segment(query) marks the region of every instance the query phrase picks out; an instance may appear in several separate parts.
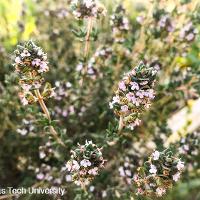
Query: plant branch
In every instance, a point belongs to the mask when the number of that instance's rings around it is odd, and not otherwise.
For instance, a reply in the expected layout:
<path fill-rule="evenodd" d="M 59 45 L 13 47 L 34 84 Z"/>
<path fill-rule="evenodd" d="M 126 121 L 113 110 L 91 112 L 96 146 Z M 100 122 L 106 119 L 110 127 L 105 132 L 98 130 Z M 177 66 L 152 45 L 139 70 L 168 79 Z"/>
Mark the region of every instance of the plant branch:
<path fill-rule="evenodd" d="M 120 116 L 118 129 L 118 133 L 122 133 L 121 132 L 124 126 L 123 121 L 123 116 Z"/>
<path fill-rule="evenodd" d="M 91 17 L 88 18 L 87 27 L 87 31 L 85 39 L 84 55 L 85 64 L 84 65 L 83 72 L 83 76 L 80 82 L 80 85 L 83 85 L 83 80 L 85 75 L 86 75 L 88 68 L 87 64 L 86 62 L 88 57 L 90 45 L 90 35 L 92 30 L 93 24 L 93 18 Z"/>
<path fill-rule="evenodd" d="M 38 99 L 40 105 L 42 109 L 46 116 L 46 117 L 49 121 L 50 123 L 51 121 L 51 119 L 48 109 L 45 104 L 43 98 L 40 93 L 39 89 L 36 89 L 35 92 L 35 94 Z M 56 139 L 58 143 L 62 145 L 64 148 L 65 146 L 65 145 L 59 137 L 58 134 L 52 125 L 50 125 L 50 132 L 55 139 Z"/>
<path fill-rule="evenodd" d="M 89 17 L 87 27 L 87 32 L 85 40 L 86 41 L 85 44 L 84 54 L 84 58 L 87 59 L 89 51 L 90 45 L 90 34 L 92 30 L 93 24 L 93 18 L 91 17 Z"/>

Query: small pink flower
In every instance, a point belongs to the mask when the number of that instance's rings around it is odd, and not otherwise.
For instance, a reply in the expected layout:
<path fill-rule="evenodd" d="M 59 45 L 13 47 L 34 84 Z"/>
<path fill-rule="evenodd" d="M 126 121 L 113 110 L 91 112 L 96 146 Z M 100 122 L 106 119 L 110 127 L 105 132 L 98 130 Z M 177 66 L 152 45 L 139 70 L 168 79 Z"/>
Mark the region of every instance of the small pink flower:
<path fill-rule="evenodd" d="M 15 59 L 15 63 L 19 64 L 20 62 L 21 64 L 21 60 L 20 57 L 16 57 Z"/>
<path fill-rule="evenodd" d="M 157 173 L 157 169 L 155 165 L 151 164 L 150 167 L 149 173 L 150 172 L 152 174 L 156 174 Z"/>
<path fill-rule="evenodd" d="M 130 170 L 125 170 L 125 174 L 130 177 L 132 176 L 132 174 Z"/>
<path fill-rule="evenodd" d="M 136 195 L 141 194 L 143 194 L 144 190 L 143 192 L 142 188 L 138 188 L 137 191 Z"/>
<path fill-rule="evenodd" d="M 38 71 L 42 73 L 43 72 L 45 72 L 49 70 L 49 69 L 46 62 L 42 61 L 40 63 L 40 69 Z"/>
<path fill-rule="evenodd" d="M 133 90 L 139 90 L 139 85 L 135 82 L 131 82 L 130 84 L 132 85 L 131 88 Z"/>
<path fill-rule="evenodd" d="M 88 160 L 85 159 L 81 161 L 80 164 L 82 166 L 86 168 L 86 167 L 91 166 L 91 162 Z"/>
<path fill-rule="evenodd" d="M 94 168 L 89 170 L 88 173 L 89 174 L 94 175 L 94 176 L 98 175 L 98 168 L 96 167 Z"/>
<path fill-rule="evenodd" d="M 71 105 L 70 107 L 69 105 L 69 110 L 70 114 L 74 114 L 75 113 L 75 109 L 73 105 Z"/>
<path fill-rule="evenodd" d="M 163 196 L 164 193 L 165 195 L 166 191 L 164 188 L 158 187 L 156 190 L 157 197 L 158 195 L 159 197 Z"/>
<path fill-rule="evenodd" d="M 179 160 L 177 164 L 177 169 L 180 171 L 184 169 L 184 162 L 183 162 Z"/>
<path fill-rule="evenodd" d="M 185 144 L 183 147 L 183 148 L 185 151 L 189 151 L 189 145 Z"/>
<path fill-rule="evenodd" d="M 142 24 L 144 20 L 144 17 L 142 16 L 137 16 L 136 21 L 140 24 Z"/>
<path fill-rule="evenodd" d="M 136 100 L 132 101 L 134 105 L 135 104 L 138 108 L 138 105 L 139 107 L 141 102 L 140 99 L 135 99 Z"/>
<path fill-rule="evenodd" d="M 147 82 L 149 81 L 147 81 L 140 82 L 140 85 L 144 85 L 143 86 L 149 83 Z"/>
<path fill-rule="evenodd" d="M 17 132 L 21 134 L 23 136 L 27 135 L 28 131 L 25 129 L 17 129 Z"/>
<path fill-rule="evenodd" d="M 134 101 L 136 100 L 134 94 L 130 92 L 127 94 L 126 95 L 126 96 L 128 100 L 128 101 L 132 102 L 136 102 Z"/>
<path fill-rule="evenodd" d="M 41 87 L 41 84 L 38 82 L 36 82 L 32 85 L 37 89 Z"/>
<path fill-rule="evenodd" d="M 192 41 L 194 39 L 195 35 L 193 33 L 189 33 L 186 37 L 186 38 L 188 41 Z"/>
<path fill-rule="evenodd" d="M 109 108 L 112 109 L 114 108 L 113 103 L 114 102 L 109 102 Z"/>
<path fill-rule="evenodd" d="M 114 96 L 113 99 L 113 103 L 119 103 L 120 101 L 120 100 L 119 96 Z"/>
<path fill-rule="evenodd" d="M 160 155 L 159 151 L 154 151 L 153 155 L 152 153 L 153 160 L 158 160 L 160 156 Z"/>
<path fill-rule="evenodd" d="M 23 105 L 27 105 L 28 103 L 27 99 L 24 97 L 24 99 L 23 97 L 21 101 Z"/>
<path fill-rule="evenodd" d="M 84 3 L 87 8 L 89 8 L 93 6 L 94 2 L 91 0 L 84 0 Z"/>
<path fill-rule="evenodd" d="M 24 91 L 27 92 L 31 89 L 31 85 L 26 84 L 22 84 L 21 86 Z"/>
<path fill-rule="evenodd" d="M 144 94 L 143 91 L 137 91 L 136 94 L 138 97 L 143 98 L 144 98 Z"/>
<path fill-rule="evenodd" d="M 134 124 L 134 126 L 139 126 L 141 122 L 141 120 L 137 118 L 136 117 Z"/>
<path fill-rule="evenodd" d="M 70 175 L 66 175 L 65 178 L 66 182 L 71 182 L 72 180 L 72 176 Z"/>
<path fill-rule="evenodd" d="M 36 175 L 36 177 L 38 180 L 42 180 L 44 178 L 44 174 L 42 173 L 40 173 Z"/>
<path fill-rule="evenodd" d="M 31 55 L 28 50 L 24 50 L 21 54 L 22 57 L 29 57 Z"/>
<path fill-rule="evenodd" d="M 88 69 L 88 73 L 89 75 L 93 75 L 95 73 L 93 68 L 92 67 Z"/>
<path fill-rule="evenodd" d="M 70 161 L 69 160 L 65 166 L 68 171 L 71 171 L 72 167 L 72 162 Z"/>
<path fill-rule="evenodd" d="M 63 118 L 64 117 L 67 117 L 68 113 L 67 109 L 66 111 L 65 109 L 62 113 Z"/>
<path fill-rule="evenodd" d="M 119 89 L 123 90 L 121 91 L 126 91 L 126 86 L 124 82 L 122 80 L 119 84 Z"/>
<path fill-rule="evenodd" d="M 76 68 L 76 72 L 77 70 L 78 72 L 82 70 L 83 68 L 83 64 L 81 63 L 79 63 Z"/>
<path fill-rule="evenodd" d="M 37 53 L 38 56 L 40 56 L 44 53 L 43 52 L 40 48 Z"/>
<path fill-rule="evenodd" d="M 123 166 L 119 167 L 118 171 L 119 171 L 121 177 L 125 177 L 125 172 L 123 167 L 121 167 Z"/>
<path fill-rule="evenodd" d="M 180 173 L 178 171 L 177 173 L 173 175 L 173 179 L 176 183 L 180 178 Z"/>
<path fill-rule="evenodd" d="M 80 169 L 80 167 L 77 161 L 75 160 L 73 160 L 72 163 L 73 163 L 72 167 L 73 168 L 71 169 L 76 171 Z"/>
<path fill-rule="evenodd" d="M 41 60 L 37 58 L 33 60 L 32 63 L 33 66 L 39 66 L 41 61 Z"/>
<path fill-rule="evenodd" d="M 134 175 L 133 179 L 136 183 L 139 179 L 139 176 L 138 175 Z"/>
<path fill-rule="evenodd" d="M 121 111 L 123 112 L 127 112 L 128 110 L 128 106 L 127 105 L 123 105 L 122 107 L 121 105 Z"/>
<path fill-rule="evenodd" d="M 151 99 L 154 99 L 155 98 L 154 91 L 153 89 L 149 89 L 148 93 L 148 97 Z"/>

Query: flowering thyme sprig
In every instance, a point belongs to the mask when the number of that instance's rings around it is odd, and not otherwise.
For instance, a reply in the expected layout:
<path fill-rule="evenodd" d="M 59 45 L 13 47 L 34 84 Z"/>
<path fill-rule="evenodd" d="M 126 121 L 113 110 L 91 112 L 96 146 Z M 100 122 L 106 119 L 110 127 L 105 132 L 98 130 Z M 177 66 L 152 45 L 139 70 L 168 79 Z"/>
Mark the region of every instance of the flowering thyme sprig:
<path fill-rule="evenodd" d="M 127 17 L 125 15 L 125 10 L 121 5 L 117 7 L 114 13 L 111 17 L 110 20 L 110 24 L 112 28 L 113 37 L 115 41 L 121 43 L 125 41 L 125 36 L 129 29 L 129 21 Z"/>
<path fill-rule="evenodd" d="M 19 96 L 23 105 L 32 104 L 38 101 L 49 122 L 51 125 L 51 118 L 48 109 L 45 104 L 44 100 L 53 96 L 54 96 L 54 88 L 51 87 L 50 83 L 45 83 L 45 86 L 44 83 L 43 73 L 50 71 L 49 70 L 47 59 L 47 54 L 45 54 L 41 48 L 36 45 L 31 41 L 27 41 L 23 46 L 19 45 L 18 44 L 17 48 L 14 53 L 15 53 L 15 61 L 14 63 L 15 69 L 19 76 L 19 84 L 21 87 L 21 91 L 19 94 Z M 65 146 L 64 144 L 58 136 L 58 135 L 53 126 L 49 126 L 50 130 L 51 133 L 61 145 Z M 39 92 L 42 87 L 43 89 L 42 93 Z"/>
<path fill-rule="evenodd" d="M 172 152 L 168 149 L 167 149 L 162 152 L 156 151 L 154 151 L 147 162 L 145 162 L 144 166 L 139 168 L 138 169 L 138 174 L 134 176 L 134 184 L 137 189 L 136 193 L 137 195 L 152 196 L 156 196 L 160 197 L 164 195 L 168 189 L 172 187 L 174 183 L 178 181 L 179 180 L 184 168 L 184 162 L 182 162 L 180 158 L 174 157 Z"/>
<path fill-rule="evenodd" d="M 75 150 L 71 151 L 71 159 L 67 162 L 66 167 L 67 171 L 71 173 L 72 177 L 73 180 L 76 185 L 80 185 L 83 189 L 90 183 L 90 181 L 94 179 L 94 177 L 98 175 L 100 168 L 101 170 L 104 166 L 105 161 L 103 158 L 102 154 L 101 149 L 96 146 L 92 141 L 85 141 L 87 142 L 83 145 L 78 144 L 78 146 Z"/>
<path fill-rule="evenodd" d="M 144 65 L 142 62 L 131 71 L 124 75 L 123 80 L 118 84 L 118 88 L 113 99 L 110 103 L 110 108 L 114 110 L 115 114 L 120 117 L 119 128 L 120 131 L 124 126 L 126 126 L 131 129 L 134 129 L 134 127 L 139 125 L 141 120 L 140 120 L 142 112 L 149 108 L 151 104 L 151 100 L 154 99 L 155 95 L 155 91 L 153 89 L 154 84 L 156 79 L 157 69 L 149 66 L 150 65 Z"/>
<path fill-rule="evenodd" d="M 100 16 L 106 15 L 106 10 L 104 6 L 100 4 L 97 0 L 72 0 L 71 3 L 71 8 L 74 15 L 77 19 L 81 19 L 82 20 L 86 19 L 87 23 L 86 31 L 85 36 L 84 58 L 84 61 L 87 61 L 88 56 L 89 52 L 90 44 L 90 36 L 93 29 L 93 24 L 95 19 L 100 18 Z M 83 75 L 87 74 L 88 69 L 86 64 L 84 64 L 83 69 Z M 80 82 L 81 86 L 83 83 L 83 77 L 82 80 Z"/>
<path fill-rule="evenodd" d="M 78 19 L 90 18 L 91 17 L 98 18 L 102 15 L 104 15 L 106 14 L 106 10 L 105 9 L 98 1 L 94 0 L 71 0 L 71 8 L 74 16 Z"/>
<path fill-rule="evenodd" d="M 22 102 L 23 105 L 31 104 L 34 103 L 39 100 L 38 96 L 35 94 L 39 92 L 38 91 L 42 86 L 44 82 L 43 74 L 49 71 L 49 69 L 47 60 L 47 56 L 40 47 L 36 46 L 32 41 L 29 41 L 22 46 L 18 45 L 17 48 L 14 53 L 15 53 L 15 62 L 14 64 L 16 72 L 19 74 L 19 79 L 20 77 L 19 83 L 21 87 L 22 91 L 20 94 L 20 98 Z M 52 97 L 54 93 L 54 89 L 50 87 L 52 86 L 48 83 L 47 82 L 43 90 L 42 97 L 44 99 Z"/>
<path fill-rule="evenodd" d="M 95 0 L 72 0 L 71 3 L 71 8 L 74 15 L 77 19 L 85 19 L 87 20 L 87 24 L 85 40 L 86 41 L 85 45 L 84 54 L 84 58 L 87 58 L 89 50 L 90 34 L 92 30 L 93 26 L 93 20 L 96 18 L 100 18 L 100 16 L 104 15 L 104 16 L 106 15 L 106 11 L 105 7 Z"/>

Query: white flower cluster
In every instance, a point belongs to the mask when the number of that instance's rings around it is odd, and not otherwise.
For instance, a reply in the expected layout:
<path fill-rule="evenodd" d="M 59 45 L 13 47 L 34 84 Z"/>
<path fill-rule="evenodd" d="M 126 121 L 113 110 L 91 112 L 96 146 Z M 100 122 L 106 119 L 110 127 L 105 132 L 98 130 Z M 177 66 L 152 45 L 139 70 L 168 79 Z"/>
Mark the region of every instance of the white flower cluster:
<path fill-rule="evenodd" d="M 112 102 L 109 103 L 111 109 L 114 109 L 115 114 L 123 117 L 123 124 L 127 126 L 128 128 L 133 129 L 134 129 L 134 127 L 139 125 L 141 121 L 140 118 L 141 113 L 150 107 L 151 103 L 155 96 L 155 92 L 153 89 L 157 72 L 157 69 L 143 64 L 142 62 L 137 66 L 130 72 L 124 75 L 123 80 L 119 82 L 117 91 L 114 93 L 116 94 L 113 98 Z"/>
<path fill-rule="evenodd" d="M 45 54 L 41 48 L 37 46 L 31 41 L 29 41 L 22 46 L 18 45 L 17 48 L 14 53 L 15 53 L 15 61 L 14 65 L 17 72 L 22 73 L 31 72 L 29 71 L 34 71 L 39 74 L 49 71 L 49 69 L 47 59 L 47 54 Z"/>
<path fill-rule="evenodd" d="M 184 159 L 187 164 L 186 167 L 187 170 L 190 171 L 195 169 L 199 169 L 200 163 L 198 162 L 199 158 L 200 150 L 200 132 L 196 131 L 195 132 L 186 134 L 188 135 L 185 136 L 187 137 L 181 138 L 180 142 L 176 143 L 175 146 L 176 147 L 178 148 L 179 153 Z"/>
<path fill-rule="evenodd" d="M 44 80 L 43 77 L 43 73 L 49 71 L 48 63 L 47 60 L 47 56 L 40 47 L 36 46 L 32 41 L 28 41 L 22 46 L 18 45 L 17 48 L 14 53 L 15 53 L 15 60 L 14 64 L 16 72 L 18 73 L 20 78 L 19 83 L 21 87 L 22 91 L 22 92 L 19 93 L 19 96 L 23 105 L 25 105 L 33 103 L 37 101 L 36 97 L 32 91 L 35 90 L 39 89 L 41 87 Z M 47 83 L 43 92 L 43 97 L 46 98 L 52 97 L 54 94 L 53 88 L 51 88 L 50 84 Z"/>
<path fill-rule="evenodd" d="M 92 79 L 96 79 L 97 75 L 101 77 L 104 76 L 101 74 L 101 70 L 106 64 L 112 54 L 112 48 L 105 46 L 102 47 L 97 49 L 97 50 L 94 54 L 90 59 L 87 64 L 87 73 Z M 81 62 L 77 65 L 76 70 L 77 72 L 81 73 L 84 67 L 82 62 Z"/>
<path fill-rule="evenodd" d="M 66 18 L 69 14 L 69 12 L 64 8 L 59 8 L 61 9 L 57 10 L 57 14 L 56 14 L 58 18 L 62 19 Z"/>
<path fill-rule="evenodd" d="M 41 146 L 39 146 L 39 158 L 46 161 L 49 161 L 50 159 L 54 154 L 54 152 L 52 148 L 52 144 L 49 142 L 48 141 L 45 145 Z"/>
<path fill-rule="evenodd" d="M 96 145 L 91 142 L 93 141 L 86 141 L 85 145 L 78 145 L 78 146 L 73 152 L 72 150 L 71 160 L 68 161 L 65 167 L 68 172 L 72 175 L 72 179 L 76 185 L 80 185 L 78 186 L 84 187 L 89 184 L 92 179 L 99 174 L 99 170 L 104 167 L 104 163 L 105 161 L 102 156 L 101 149 L 99 149 Z"/>
<path fill-rule="evenodd" d="M 57 185 L 57 186 L 61 185 L 62 182 L 62 178 L 60 178 L 60 171 L 56 168 L 44 163 L 42 163 L 42 165 L 38 168 L 35 169 L 36 178 L 37 180 L 49 183 L 52 185 Z"/>
<path fill-rule="evenodd" d="M 135 173 L 137 170 L 137 168 L 139 164 L 139 160 L 140 160 L 138 156 L 134 155 L 130 155 L 126 156 L 124 160 L 123 161 L 123 162 L 118 169 L 120 177 L 123 178 L 124 182 L 129 185 L 131 185 L 132 181 L 133 176 L 134 178 Z"/>
<path fill-rule="evenodd" d="M 162 152 L 156 151 L 152 154 L 147 162 L 145 162 L 145 166 L 144 167 L 139 169 L 139 173 L 134 177 L 134 182 L 137 188 L 137 194 L 140 195 L 144 195 L 149 196 L 156 195 L 159 197 L 166 193 L 167 189 L 169 189 L 173 184 L 173 183 L 178 181 L 179 180 L 184 169 L 184 162 L 183 162 L 178 158 L 172 156 L 172 152 L 168 151 L 170 150 L 166 150 Z"/>
<path fill-rule="evenodd" d="M 92 17 L 98 18 L 102 15 L 106 16 L 106 10 L 98 1 L 94 0 L 71 0 L 71 8 L 74 16 L 78 19 L 82 19 L 90 17 Z"/>
<path fill-rule="evenodd" d="M 129 25 L 129 21 L 127 17 L 125 15 L 125 10 L 122 6 L 118 6 L 115 11 L 115 13 L 111 16 L 110 20 L 110 24 L 112 28 L 113 37 L 115 41 L 116 42 L 123 43 L 125 40 L 125 35 L 128 31 L 130 29 Z"/>
<path fill-rule="evenodd" d="M 181 140 L 179 146 L 179 153 L 183 155 L 190 156 L 188 155 L 194 156 L 198 156 L 199 152 L 200 137 L 200 133 L 198 132 L 194 132 L 192 133 L 188 133 L 186 137 L 185 138 L 181 138 Z"/>
<path fill-rule="evenodd" d="M 194 40 L 196 35 L 198 34 L 198 30 L 194 27 L 192 22 L 190 22 L 186 24 L 180 31 L 180 35 L 179 35 L 182 40 L 185 40 L 189 42 Z"/>
<path fill-rule="evenodd" d="M 109 47 L 101 47 L 103 48 L 99 48 L 95 53 L 93 57 L 91 57 L 88 63 L 88 72 L 87 70 L 88 75 L 94 78 L 95 78 L 97 74 L 100 74 L 100 69 L 105 65 L 106 61 L 106 59 L 107 59 L 111 56 L 112 52 L 112 49 Z"/>
<path fill-rule="evenodd" d="M 159 19 L 158 26 L 162 29 L 166 29 L 166 31 L 171 32 L 173 32 L 175 29 L 175 27 L 171 20 L 171 18 L 169 14 L 167 14 L 162 16 L 161 15 L 160 21 Z"/>
<path fill-rule="evenodd" d="M 33 123 L 33 120 L 29 119 L 23 119 L 22 121 L 22 125 L 19 127 L 18 127 L 16 131 L 22 136 L 25 136 L 29 134 L 34 133 L 36 128 Z"/>
<path fill-rule="evenodd" d="M 55 90 L 56 95 L 55 98 L 58 102 L 59 101 L 63 100 L 63 99 L 68 97 L 70 95 L 69 92 L 72 87 L 72 84 L 71 83 L 67 81 L 67 82 L 56 81 L 55 84 L 56 87 Z"/>

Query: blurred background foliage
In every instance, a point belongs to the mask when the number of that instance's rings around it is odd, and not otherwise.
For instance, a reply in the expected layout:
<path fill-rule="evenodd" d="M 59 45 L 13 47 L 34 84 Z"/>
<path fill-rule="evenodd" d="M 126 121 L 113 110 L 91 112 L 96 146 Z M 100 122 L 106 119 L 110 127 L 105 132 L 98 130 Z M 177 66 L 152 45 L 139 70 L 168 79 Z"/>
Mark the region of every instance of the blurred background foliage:
<path fill-rule="evenodd" d="M 112 56 L 99 64 L 97 72 L 94 76 L 87 78 L 84 90 L 79 86 L 80 75 L 76 69 L 81 60 L 83 44 L 73 33 L 73 31 L 85 26 L 85 22 L 78 21 L 70 14 L 69 1 L 63 0 L 54 1 L 48 0 L 0 0 L 0 7 L 0 186 L 30 187 L 34 185 L 50 186 L 54 185 L 68 188 L 64 199 L 138 199 L 132 195 L 133 186 L 127 184 L 125 180 L 119 176 L 118 168 L 124 161 L 124 157 L 132 157 L 135 163 L 139 157 L 141 163 L 155 148 L 162 149 L 167 139 L 172 133 L 173 127 L 168 127 L 168 120 L 183 108 L 187 108 L 189 113 L 193 104 L 199 99 L 200 87 L 199 81 L 200 73 L 200 38 L 198 33 L 193 41 L 180 40 L 178 32 L 186 23 L 192 21 L 195 28 L 200 31 L 200 18 L 198 1 L 194 0 L 142 1 L 125 0 L 121 1 L 109 0 L 102 1 L 108 11 L 107 16 L 95 23 L 96 38 L 91 43 L 90 57 L 92 57 L 96 50 L 105 46 L 112 48 Z M 56 98 L 47 102 L 49 108 L 56 122 L 57 128 L 67 144 L 67 148 L 58 147 L 43 128 L 43 117 L 38 106 L 23 107 L 19 101 L 18 94 L 17 78 L 12 65 L 13 52 L 17 45 L 29 39 L 31 39 L 41 46 L 48 55 L 50 70 L 46 77 L 56 88 Z M 160 66 L 160 71 L 156 87 L 157 95 L 150 110 L 143 115 L 143 122 L 141 126 L 132 131 L 126 131 L 123 135 L 117 136 L 115 127 L 117 123 L 112 112 L 109 108 L 109 102 L 122 75 L 136 65 L 141 60 L 150 63 L 156 62 Z M 86 194 L 72 184 L 67 182 L 64 174 L 61 169 L 69 158 L 69 151 L 77 142 L 82 143 L 87 139 L 104 146 L 104 156 L 108 162 L 104 171 L 96 178 L 92 184 L 95 188 Z M 200 184 L 199 167 L 191 173 L 186 173 L 182 181 L 178 184 L 162 199 L 169 200 L 200 200 Z M 113 12 L 116 6 L 122 2 L 131 25 L 123 44 L 119 44 L 113 41 L 111 29 L 109 23 L 109 17 Z M 163 10 L 168 13 L 176 25 L 176 31 L 172 33 L 156 29 L 158 27 L 156 19 L 157 11 Z M 50 180 L 38 180 L 37 175 L 44 164 L 50 166 L 49 172 L 46 168 L 45 174 L 54 177 Z M 192 118 L 175 133 L 179 137 L 188 134 L 188 126 L 199 119 Z M 22 199 L 56 199 L 57 197 L 26 196 L 19 197 Z M 46 153 L 45 159 L 41 159 L 40 154 L 44 146 Z M 143 22 L 139 23 L 139 16 Z M 46 145 L 50 141 L 50 147 Z M 53 151 L 47 151 L 48 147 Z"/>

